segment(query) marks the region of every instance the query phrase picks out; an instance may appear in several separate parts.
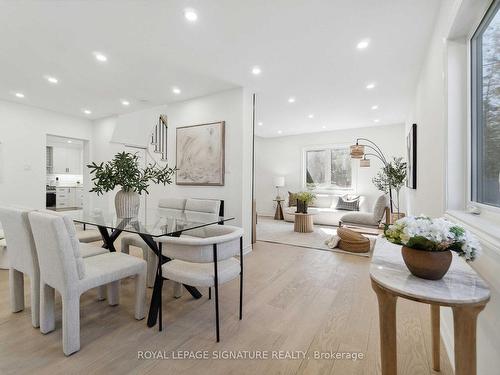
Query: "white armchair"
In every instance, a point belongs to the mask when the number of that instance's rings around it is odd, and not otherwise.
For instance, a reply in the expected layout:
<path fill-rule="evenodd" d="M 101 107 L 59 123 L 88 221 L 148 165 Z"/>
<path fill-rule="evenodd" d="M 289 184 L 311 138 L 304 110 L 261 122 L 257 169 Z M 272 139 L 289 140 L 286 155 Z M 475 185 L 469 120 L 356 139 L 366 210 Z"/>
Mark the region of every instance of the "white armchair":
<path fill-rule="evenodd" d="M 218 302 L 219 290 L 218 286 L 234 279 L 239 275 L 240 281 L 239 319 L 242 320 L 243 274 L 243 246 L 242 242 L 243 230 L 237 227 L 224 225 L 214 225 L 186 232 L 179 237 L 163 237 L 159 240 L 163 254 L 172 260 L 162 265 L 159 271 L 162 278 L 176 282 L 197 287 L 209 287 L 209 299 L 211 295 L 211 287 L 214 287 L 215 293 L 216 333 L 217 342 L 219 342 L 219 306 Z M 162 330 L 161 291 L 159 297 L 159 329 Z M 239 261 L 233 256 L 240 255 Z"/>
<path fill-rule="evenodd" d="M 138 258 L 119 253 L 107 253 L 85 258 L 81 257 L 80 246 L 73 223 L 68 217 L 62 217 L 40 212 L 30 212 L 28 215 L 37 252 L 40 269 L 40 331 L 45 334 L 55 330 L 54 297 L 55 289 L 61 294 L 63 311 L 62 317 L 63 345 L 63 352 L 68 355 L 80 350 L 80 295 L 90 289 L 103 285 L 108 285 L 108 299 L 111 306 L 119 303 L 119 280 L 131 276 L 135 276 L 135 318 L 139 320 L 144 318 L 146 262 Z"/>

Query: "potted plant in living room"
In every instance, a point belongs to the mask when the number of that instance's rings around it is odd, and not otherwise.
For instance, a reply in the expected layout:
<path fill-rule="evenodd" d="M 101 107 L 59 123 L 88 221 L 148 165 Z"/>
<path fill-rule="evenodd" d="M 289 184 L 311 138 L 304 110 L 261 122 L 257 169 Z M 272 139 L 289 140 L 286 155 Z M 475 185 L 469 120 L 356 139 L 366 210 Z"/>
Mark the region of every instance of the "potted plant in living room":
<path fill-rule="evenodd" d="M 462 227 L 443 218 L 431 218 L 423 216 L 417 217 L 405 217 L 388 226 L 384 232 L 384 237 L 389 241 L 396 244 L 402 245 L 402 254 L 404 262 L 412 274 L 418 277 L 431 280 L 441 279 L 447 273 L 452 261 L 451 251 L 456 252 L 468 261 L 474 260 L 480 250 L 480 245 L 476 238 Z"/>
<path fill-rule="evenodd" d="M 312 193 L 307 191 L 305 191 L 297 193 L 296 197 L 297 201 L 297 213 L 302 213 L 307 214 L 308 206 L 315 200 L 316 196 L 316 195 Z"/>
<path fill-rule="evenodd" d="M 396 199 L 391 199 L 391 200 L 396 212 L 391 212 L 392 216 L 392 223 L 406 215 L 400 211 L 400 190 L 404 187 L 407 176 L 407 163 L 403 161 L 403 158 L 399 157 L 394 157 L 393 160 L 387 163 L 383 167 L 372 180 L 373 184 L 381 191 L 387 194 L 393 189 L 396 193 Z"/>
<path fill-rule="evenodd" d="M 150 163 L 144 168 L 139 167 L 139 155 L 125 152 L 122 152 L 115 155 L 113 159 L 105 163 L 96 164 L 95 161 L 86 166 L 90 169 L 90 174 L 95 176 L 92 179 L 94 185 L 90 192 L 94 192 L 100 195 L 113 190 L 118 186 L 122 188 L 117 193 L 115 197 L 115 205 L 117 217 L 122 218 L 133 218 L 138 216 L 140 201 L 140 195 L 143 193 L 149 194 L 148 189 L 151 182 L 157 184 L 161 183 L 164 185 L 172 183 L 172 177 L 176 169 L 166 166 L 162 168 L 155 163 Z"/>

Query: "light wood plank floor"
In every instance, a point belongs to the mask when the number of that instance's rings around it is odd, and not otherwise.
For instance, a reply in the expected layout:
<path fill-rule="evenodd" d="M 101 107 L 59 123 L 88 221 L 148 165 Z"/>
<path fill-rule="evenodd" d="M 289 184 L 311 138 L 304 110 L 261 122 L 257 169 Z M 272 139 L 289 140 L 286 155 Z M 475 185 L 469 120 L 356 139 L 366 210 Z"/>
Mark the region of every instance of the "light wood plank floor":
<path fill-rule="evenodd" d="M 26 294 L 26 311 L 10 314 L 8 292 L 8 271 L 0 271 L 0 374 L 253 374 L 380 374 L 378 316 L 376 297 L 371 289 L 368 272 L 369 259 L 323 251 L 259 242 L 252 253 L 245 257 L 244 321 L 238 321 L 238 280 L 221 287 L 221 342 L 216 344 L 214 334 L 214 305 L 206 296 L 199 300 L 193 300 L 186 291 L 178 301 L 172 297 L 170 284 L 164 290 L 164 332 L 147 328 L 145 320 L 136 322 L 133 317 L 133 280 L 125 280 L 122 284 L 120 306 L 111 307 L 105 302 L 96 302 L 96 292 L 91 291 L 81 297 L 81 350 L 70 357 L 65 357 L 62 351 L 61 332 L 61 306 L 58 298 L 56 331 L 46 335 L 31 327 L 29 298 Z M 399 374 L 433 374 L 431 367 L 430 315 L 428 306 L 400 299 L 398 303 L 398 340 Z M 187 350 L 247 350 L 274 351 L 278 350 L 307 351 L 310 358 L 287 360 L 138 360 L 138 350 L 182 351 Z M 362 360 L 316 360 L 312 358 L 315 352 L 361 352 L 366 357 Z M 442 375 L 453 374 L 446 355 L 442 354 Z"/>

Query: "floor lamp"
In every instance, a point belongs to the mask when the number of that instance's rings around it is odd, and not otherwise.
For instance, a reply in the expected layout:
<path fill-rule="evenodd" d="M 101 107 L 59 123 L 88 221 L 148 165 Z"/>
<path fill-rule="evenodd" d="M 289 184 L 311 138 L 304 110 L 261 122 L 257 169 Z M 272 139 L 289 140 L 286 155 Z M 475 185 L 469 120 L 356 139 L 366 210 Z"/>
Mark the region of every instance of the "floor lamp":
<path fill-rule="evenodd" d="M 373 156 L 379 159 L 383 164 L 385 169 L 388 165 L 387 159 L 379 147 L 372 141 L 368 139 L 364 138 L 357 138 L 355 144 L 350 146 L 350 155 L 352 159 L 360 159 L 360 167 L 370 167 L 371 163 L 367 156 Z M 393 212 L 392 186 L 389 183 L 389 188 L 390 208 L 392 214 Z M 366 152 L 366 149 L 368 149 L 373 152 Z"/>

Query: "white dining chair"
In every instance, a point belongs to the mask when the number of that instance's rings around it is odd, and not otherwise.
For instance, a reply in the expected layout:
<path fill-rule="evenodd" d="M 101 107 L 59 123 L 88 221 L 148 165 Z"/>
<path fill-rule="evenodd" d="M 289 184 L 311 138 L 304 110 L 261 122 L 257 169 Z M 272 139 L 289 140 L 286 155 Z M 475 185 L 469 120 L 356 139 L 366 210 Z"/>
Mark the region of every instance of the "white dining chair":
<path fill-rule="evenodd" d="M 9 282 L 10 304 L 12 312 L 18 312 L 24 310 L 24 275 L 27 275 L 30 279 L 31 314 L 32 324 L 35 328 L 39 327 L 39 279 L 40 275 L 37 255 L 28 217 L 29 210 L 18 208 L 4 207 L 0 207 L 0 221 L 2 225 L 6 241 L 8 244 Z"/>
<path fill-rule="evenodd" d="M 106 284 L 108 288 L 108 300 L 110 305 L 117 305 L 119 301 L 119 283 L 121 279 L 135 275 L 135 318 L 139 320 L 144 318 L 146 266 L 145 261 L 129 255 L 113 252 L 98 255 L 86 258 L 82 258 L 80 251 L 80 246 L 72 220 L 68 216 L 61 217 L 41 212 L 33 212 L 28 214 L 38 257 L 40 269 L 40 331 L 45 334 L 55 330 L 54 295 L 56 290 L 60 293 L 62 301 L 62 310 L 63 351 L 66 356 L 80 350 L 80 297 L 85 291 Z"/>
<path fill-rule="evenodd" d="M 160 199 L 158 205 L 159 212 L 168 215 L 179 215 L 180 218 L 182 214 L 187 215 L 189 220 L 189 215 L 200 213 L 202 215 L 212 215 L 217 218 L 220 212 L 222 200 L 206 199 L 197 199 L 191 198 L 189 199 L 172 197 Z M 140 236 L 136 234 L 126 234 L 121 236 L 121 253 L 130 254 L 130 245 L 142 249 L 143 259 L 147 261 L 148 266 L 147 281 L 147 287 L 152 288 L 155 282 L 158 258 Z"/>
<path fill-rule="evenodd" d="M 224 225 L 213 225 L 187 232 L 179 237 L 162 237 L 158 240 L 161 245 L 163 255 L 171 259 L 158 268 L 159 276 L 164 279 L 196 287 L 209 287 L 209 299 L 211 296 L 211 288 L 214 287 L 215 296 L 216 340 L 220 341 L 219 324 L 219 285 L 231 281 L 240 275 L 239 319 L 242 320 L 243 280 L 243 230 L 239 227 Z M 161 290 L 159 294 L 159 330 L 162 330 Z M 239 254 L 239 260 L 234 257 Z"/>

